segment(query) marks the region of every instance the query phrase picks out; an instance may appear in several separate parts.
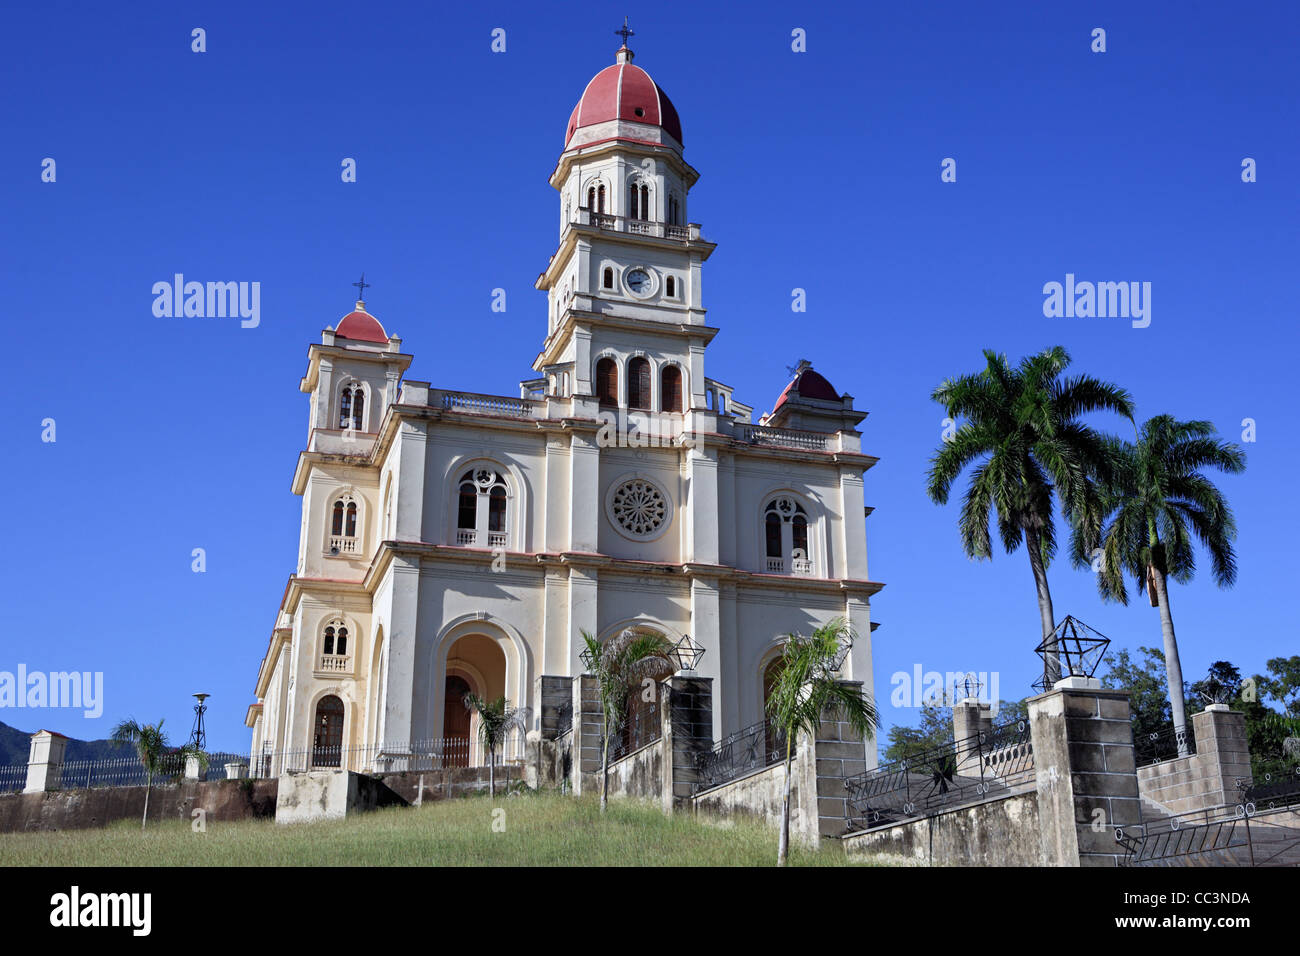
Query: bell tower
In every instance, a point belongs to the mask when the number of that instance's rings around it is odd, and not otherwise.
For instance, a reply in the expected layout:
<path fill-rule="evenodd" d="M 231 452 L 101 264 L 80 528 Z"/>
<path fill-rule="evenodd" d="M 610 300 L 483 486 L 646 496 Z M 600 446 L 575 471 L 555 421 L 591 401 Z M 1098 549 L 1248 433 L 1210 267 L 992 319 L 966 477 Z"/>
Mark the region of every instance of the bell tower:
<path fill-rule="evenodd" d="M 600 71 L 586 86 L 568 121 L 564 149 L 548 182 L 560 193 L 559 246 L 535 285 L 548 294 L 548 335 L 533 367 L 548 377 L 556 394 L 595 395 L 606 405 L 681 411 L 704 405 L 704 350 L 716 330 L 706 326 L 701 284 L 702 266 L 716 246 L 700 237 L 700 225 L 690 221 L 688 195 L 700 174 L 684 160 L 680 119 L 669 97 L 634 60 L 625 31 L 613 64 Z"/>

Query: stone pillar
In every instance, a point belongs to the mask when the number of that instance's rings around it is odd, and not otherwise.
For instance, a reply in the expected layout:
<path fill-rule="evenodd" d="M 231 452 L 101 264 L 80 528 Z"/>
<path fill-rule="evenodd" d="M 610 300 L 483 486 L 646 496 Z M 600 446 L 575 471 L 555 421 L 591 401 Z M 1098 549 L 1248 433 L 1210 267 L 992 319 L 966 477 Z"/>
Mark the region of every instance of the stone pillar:
<path fill-rule="evenodd" d="M 572 726 L 573 702 L 573 678 L 564 676 L 542 675 L 537 678 L 535 695 L 539 710 L 539 724 L 538 729 L 542 738 L 548 740 L 553 740 L 563 732 L 566 724 Z"/>
<path fill-rule="evenodd" d="M 247 779 L 249 769 L 248 765 L 241 762 L 229 762 L 224 765 L 227 780 Z"/>
<path fill-rule="evenodd" d="M 1231 710 L 1228 704 L 1211 704 L 1203 711 L 1192 716 L 1193 733 L 1196 744 L 1196 761 L 1200 766 L 1201 786 L 1205 789 L 1202 797 L 1205 807 L 1214 807 L 1237 803 L 1241 799 L 1237 783 L 1239 778 L 1249 781 L 1251 777 L 1251 764 L 1244 713 Z"/>
<path fill-rule="evenodd" d="M 814 777 L 810 793 L 816 793 L 817 835 L 821 837 L 839 837 L 848 828 L 849 819 L 848 792 L 844 783 L 846 778 L 864 772 L 866 768 L 864 739 L 861 733 L 853 729 L 847 721 L 841 720 L 831 713 L 824 713 L 819 728 L 812 741 L 810 767 Z M 863 684 L 859 681 L 841 681 L 842 684 L 860 692 Z"/>
<path fill-rule="evenodd" d="M 185 763 L 185 770 L 184 775 L 186 780 L 199 780 L 202 775 L 202 767 L 198 756 L 192 754 L 186 756 Z"/>
<path fill-rule="evenodd" d="M 603 720 L 597 682 L 594 677 L 585 674 L 572 681 L 573 693 L 573 731 L 572 735 L 573 791 L 577 795 L 590 789 L 599 794 L 602 759 L 602 738 Z"/>
<path fill-rule="evenodd" d="M 980 772 L 979 764 L 981 750 L 977 737 L 983 731 L 986 740 L 990 740 L 993 723 L 990 703 L 985 703 L 975 698 L 966 698 L 957 703 L 953 709 L 953 720 L 954 740 L 957 747 L 957 774 L 977 776 Z"/>
<path fill-rule="evenodd" d="M 1115 827 L 1134 826 L 1140 822 L 1138 782 L 1135 768 L 1128 696 L 1124 690 L 1104 690 L 1093 678 L 1071 677 L 1059 681 L 1053 690 L 1027 701 L 1035 763 L 1039 825 L 1039 864 L 1055 866 L 1116 866 L 1123 855 L 1114 837 Z"/>
<path fill-rule="evenodd" d="M 664 809 L 689 808 L 697 776 L 697 755 L 708 752 L 713 746 L 712 678 L 678 674 L 664 683 L 668 690 L 666 702 L 661 708 L 662 732 L 665 741 L 666 777 L 662 790 Z"/>
<path fill-rule="evenodd" d="M 33 793 L 59 789 L 61 785 L 61 776 L 64 756 L 68 738 L 63 735 L 46 730 L 42 730 L 31 736 L 25 793 Z"/>

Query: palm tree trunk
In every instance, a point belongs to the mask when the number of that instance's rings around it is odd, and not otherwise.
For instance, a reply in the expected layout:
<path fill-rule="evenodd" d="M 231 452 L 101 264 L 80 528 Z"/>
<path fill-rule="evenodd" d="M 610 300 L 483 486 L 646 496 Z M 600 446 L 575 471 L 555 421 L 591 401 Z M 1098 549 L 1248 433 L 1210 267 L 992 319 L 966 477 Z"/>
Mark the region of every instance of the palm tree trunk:
<path fill-rule="evenodd" d="M 1169 602 L 1166 574 L 1152 565 L 1149 570 L 1149 578 L 1154 584 L 1161 621 L 1168 686 L 1171 709 L 1179 756 L 1187 756 L 1189 750 L 1186 735 L 1186 718 L 1181 667 Z"/>
<path fill-rule="evenodd" d="M 142 817 L 142 833 L 146 828 L 149 800 L 151 788 L 151 774 L 147 774 L 146 779 L 146 794 L 144 804 L 144 809 Z"/>
<path fill-rule="evenodd" d="M 494 748 L 489 747 L 489 776 L 490 798 L 495 798 L 495 793 L 494 769 L 495 763 L 495 753 Z"/>
<path fill-rule="evenodd" d="M 785 770 L 785 778 L 782 811 L 782 821 L 779 837 L 777 866 L 785 866 L 787 862 L 789 841 L 791 788 L 792 752 L 791 741 L 792 735 L 787 732 Z"/>
<path fill-rule="evenodd" d="M 1041 552 L 1041 540 L 1037 530 L 1026 528 L 1025 533 L 1025 541 L 1036 586 L 1043 640 L 1050 638 L 1055 629 L 1054 613 L 1050 591 Z M 1047 655 L 1045 666 L 1045 675 L 1050 685 L 1061 678 L 1059 654 L 1054 652 Z"/>

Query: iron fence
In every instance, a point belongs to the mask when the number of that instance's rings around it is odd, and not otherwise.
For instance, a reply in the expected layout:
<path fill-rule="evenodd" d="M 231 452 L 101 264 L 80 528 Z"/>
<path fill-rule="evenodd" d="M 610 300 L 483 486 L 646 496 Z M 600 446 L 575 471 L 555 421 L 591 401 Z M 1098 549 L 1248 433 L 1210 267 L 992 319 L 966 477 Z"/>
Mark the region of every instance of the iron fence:
<path fill-rule="evenodd" d="M 1265 758 L 1258 761 L 1261 768 L 1250 778 L 1237 778 L 1235 782 L 1240 794 L 1240 803 L 1250 812 L 1293 808 L 1300 807 L 1300 754 L 1284 754 L 1272 759 Z"/>
<path fill-rule="evenodd" d="M 1119 865 L 1137 867 L 1207 865 L 1253 867 L 1300 866 L 1300 830 L 1291 811 L 1283 808 L 1258 812 L 1247 804 L 1194 811 L 1133 826 L 1115 828 L 1115 840 L 1124 853 Z"/>
<path fill-rule="evenodd" d="M 1181 730 L 1170 724 L 1159 730 L 1134 735 L 1134 750 L 1136 766 L 1141 767 L 1164 761 L 1196 754 L 1196 743 L 1190 721 Z"/>
<path fill-rule="evenodd" d="M 27 764 L 0 766 L 0 793 L 6 793 L 20 791 L 25 788 L 28 769 Z"/>
<path fill-rule="evenodd" d="M 488 766 L 490 756 L 480 740 L 461 737 L 412 741 L 408 744 L 387 744 L 352 747 L 321 747 L 281 751 L 266 751 L 256 755 L 250 766 L 249 775 L 256 778 L 277 776 L 283 773 L 313 770 L 340 769 L 363 773 L 417 772 Z M 495 750 L 495 762 L 498 766 L 522 762 L 524 758 L 525 732 L 515 728 Z"/>
<path fill-rule="evenodd" d="M 609 758 L 611 763 L 629 755 L 659 740 L 662 734 L 661 702 L 669 689 L 664 685 L 658 685 L 650 701 L 643 700 L 641 692 L 637 691 L 631 696 L 620 725 L 611 732 L 609 744 Z"/>
<path fill-rule="evenodd" d="M 936 748 L 932 748 L 845 779 L 845 786 L 849 793 L 850 829 L 883 826 L 905 819 L 929 815 L 956 804 L 1004 795 L 1033 780 L 1034 760 L 1029 721 L 1017 720 Z"/>
<path fill-rule="evenodd" d="M 766 720 L 745 728 L 724 738 L 709 751 L 695 755 L 697 779 L 693 787 L 697 792 L 724 784 L 756 770 L 764 769 L 782 761 L 786 753 L 784 733 L 770 721 Z"/>
<path fill-rule="evenodd" d="M 72 789 L 123 786 L 144 786 L 148 783 L 160 783 L 182 779 L 186 769 L 186 761 L 184 755 L 175 752 L 164 754 L 151 776 L 135 753 L 116 757 L 64 762 L 58 784 L 61 789 Z"/>

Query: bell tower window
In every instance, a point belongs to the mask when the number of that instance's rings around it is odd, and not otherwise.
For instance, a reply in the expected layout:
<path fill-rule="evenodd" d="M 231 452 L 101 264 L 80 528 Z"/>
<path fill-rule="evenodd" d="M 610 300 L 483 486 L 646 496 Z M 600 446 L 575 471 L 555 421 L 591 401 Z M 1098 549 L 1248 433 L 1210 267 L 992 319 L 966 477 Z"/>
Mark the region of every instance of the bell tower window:
<path fill-rule="evenodd" d="M 614 358 L 606 357 L 599 360 L 596 369 L 596 396 L 600 404 L 617 406 L 619 402 L 618 389 L 618 369 Z"/>
<path fill-rule="evenodd" d="M 648 185 L 634 183 L 629 188 L 629 218 L 633 219 L 650 220 L 649 194 Z"/>
<path fill-rule="evenodd" d="M 767 506 L 764 515 L 765 570 L 770 573 L 810 576 L 813 572 L 809 549 L 809 531 L 807 513 L 802 505 L 787 495 L 773 499 Z"/>
<path fill-rule="evenodd" d="M 456 544 L 461 546 L 495 548 L 508 546 L 507 524 L 509 496 L 506 484 L 500 473 L 488 468 L 477 468 L 463 473 L 458 485 Z"/>
<path fill-rule="evenodd" d="M 650 409 L 650 387 L 651 381 L 649 361 L 642 357 L 635 357 L 628 364 L 628 407 L 639 409 Z"/>
<path fill-rule="evenodd" d="M 614 276 L 612 267 L 606 267 L 603 271 L 603 287 L 607 289 L 612 289 L 614 285 Z"/>
<path fill-rule="evenodd" d="M 365 395 L 363 386 L 358 383 L 345 386 L 340 396 L 339 428 L 343 430 L 364 430 L 365 418 Z"/>
<path fill-rule="evenodd" d="M 661 376 L 661 403 L 663 412 L 682 412 L 682 377 L 680 369 L 672 365 L 664 366 Z"/>
<path fill-rule="evenodd" d="M 328 544 L 330 554 L 337 555 L 350 555 L 358 553 L 360 547 L 358 535 L 359 507 L 357 501 L 351 493 L 346 493 L 335 499 L 332 506 L 330 516 L 330 534 Z"/>

